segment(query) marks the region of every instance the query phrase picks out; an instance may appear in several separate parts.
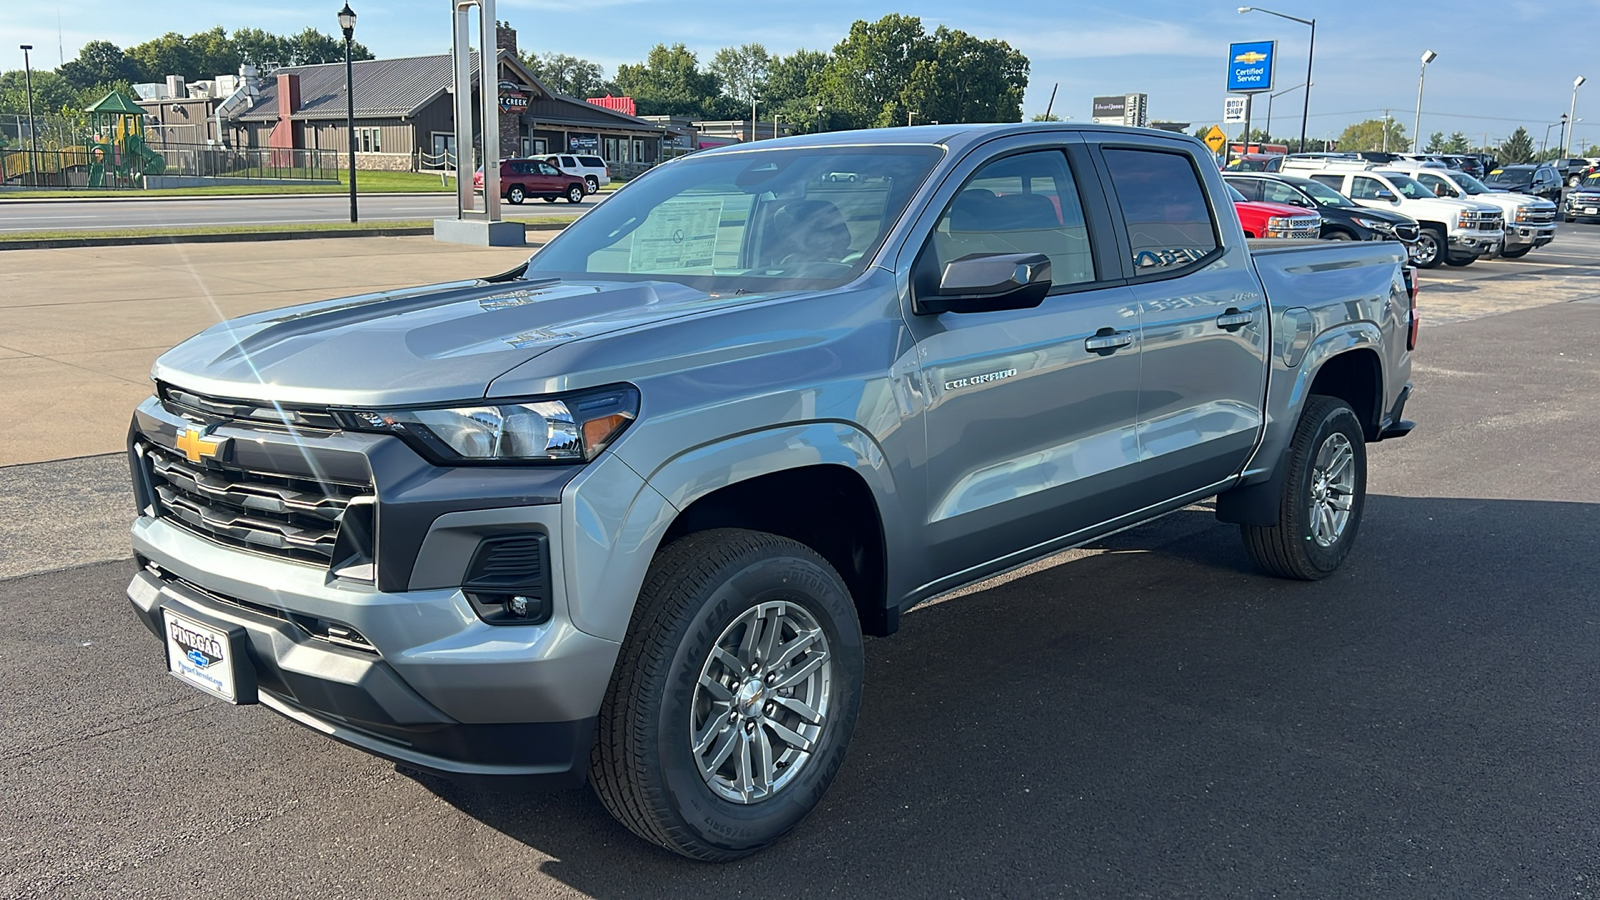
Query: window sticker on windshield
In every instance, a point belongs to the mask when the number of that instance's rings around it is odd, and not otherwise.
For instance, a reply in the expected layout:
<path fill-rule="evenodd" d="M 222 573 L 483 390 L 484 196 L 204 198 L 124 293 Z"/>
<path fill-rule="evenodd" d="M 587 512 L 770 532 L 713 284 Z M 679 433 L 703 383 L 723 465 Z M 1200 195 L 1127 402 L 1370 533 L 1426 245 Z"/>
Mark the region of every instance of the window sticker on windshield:
<path fill-rule="evenodd" d="M 648 273 L 700 269 L 708 273 L 712 271 L 718 231 L 723 211 L 723 199 L 719 197 L 666 202 L 652 211 L 643 225 L 633 232 L 628 271 Z"/>

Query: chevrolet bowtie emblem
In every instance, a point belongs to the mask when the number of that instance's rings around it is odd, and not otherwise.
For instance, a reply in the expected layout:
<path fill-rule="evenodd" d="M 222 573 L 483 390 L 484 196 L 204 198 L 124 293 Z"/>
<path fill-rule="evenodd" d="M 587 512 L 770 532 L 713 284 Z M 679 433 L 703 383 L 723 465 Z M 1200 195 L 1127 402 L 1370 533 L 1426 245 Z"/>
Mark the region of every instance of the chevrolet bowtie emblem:
<path fill-rule="evenodd" d="M 1249 64 L 1253 64 L 1265 61 L 1268 55 L 1257 51 L 1249 51 L 1239 55 L 1234 58 L 1234 62 Z"/>
<path fill-rule="evenodd" d="M 204 458 L 216 458 L 227 439 L 206 437 L 204 429 L 190 426 L 178 436 L 175 446 L 177 450 L 182 451 L 190 462 L 199 462 Z"/>

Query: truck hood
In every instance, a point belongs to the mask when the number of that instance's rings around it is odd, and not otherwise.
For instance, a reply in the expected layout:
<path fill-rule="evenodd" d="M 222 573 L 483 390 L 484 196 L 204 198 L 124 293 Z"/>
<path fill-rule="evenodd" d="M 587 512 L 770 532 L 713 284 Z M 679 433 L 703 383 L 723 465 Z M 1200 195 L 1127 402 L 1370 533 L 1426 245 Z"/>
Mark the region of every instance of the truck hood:
<path fill-rule="evenodd" d="M 445 402 L 481 398 L 494 378 L 562 344 L 654 322 L 765 300 L 773 295 L 752 294 L 718 297 L 671 282 L 576 282 L 515 280 L 501 283 L 466 281 L 357 296 L 270 311 L 221 323 L 185 341 L 156 360 L 151 377 L 200 394 L 224 398 L 328 405 L 387 406 Z"/>

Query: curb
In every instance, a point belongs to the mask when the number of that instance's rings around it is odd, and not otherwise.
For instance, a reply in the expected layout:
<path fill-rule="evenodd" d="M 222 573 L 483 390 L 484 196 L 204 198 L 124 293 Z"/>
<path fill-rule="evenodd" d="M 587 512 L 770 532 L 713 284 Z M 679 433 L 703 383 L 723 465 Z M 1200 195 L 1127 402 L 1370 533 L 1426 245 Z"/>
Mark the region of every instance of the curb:
<path fill-rule="evenodd" d="M 244 232 L 217 234 L 131 235 L 127 237 L 98 237 L 0 241 L 0 251 L 13 250 L 78 248 L 186 243 L 244 243 L 269 241 L 341 238 L 417 236 L 434 234 L 432 226 L 362 229 L 345 229 L 304 232 L 287 231 L 269 232 Z M 559 231 L 565 229 L 565 224 L 525 224 L 525 231 Z"/>

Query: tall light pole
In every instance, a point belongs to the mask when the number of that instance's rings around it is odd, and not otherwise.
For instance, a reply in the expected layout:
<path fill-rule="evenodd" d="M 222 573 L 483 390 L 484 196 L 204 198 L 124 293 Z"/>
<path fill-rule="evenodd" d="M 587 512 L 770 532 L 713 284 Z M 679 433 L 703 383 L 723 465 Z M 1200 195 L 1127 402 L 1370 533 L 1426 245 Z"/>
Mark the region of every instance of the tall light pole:
<path fill-rule="evenodd" d="M 1310 29 L 1306 81 L 1306 91 L 1303 107 L 1302 123 L 1299 149 L 1302 153 L 1306 151 L 1306 125 L 1308 117 L 1310 88 L 1312 83 L 1312 69 L 1314 54 L 1315 31 L 1316 19 L 1308 20 L 1256 7 L 1243 6 L 1237 8 L 1240 14 L 1256 11 L 1308 25 Z"/>
<path fill-rule="evenodd" d="M 36 123 L 34 119 L 33 94 L 31 83 L 31 60 L 29 54 L 34 45 L 22 44 L 19 48 L 24 52 L 25 60 L 25 75 L 29 128 L 30 151 L 29 156 L 30 178 L 33 186 L 37 187 L 39 182 L 38 173 L 39 164 L 36 134 Z"/>
<path fill-rule="evenodd" d="M 1302 87 L 1309 87 L 1305 84 L 1301 84 L 1273 93 L 1269 94 L 1269 103 L 1267 113 L 1265 129 L 1268 135 L 1269 141 L 1271 136 L 1270 127 L 1272 112 L 1273 99 L 1278 96 L 1295 91 Z"/>
<path fill-rule="evenodd" d="M 1580 75 L 1573 81 L 1572 97 L 1568 120 L 1570 124 L 1563 150 L 1563 156 L 1570 156 L 1570 147 L 1572 132 L 1575 128 L 1577 120 L 1575 116 L 1575 105 L 1577 89 L 1586 82 L 1586 78 Z"/>
<path fill-rule="evenodd" d="M 1438 57 L 1433 50 L 1425 50 L 1420 58 L 1421 64 L 1419 71 L 1419 81 L 1416 110 L 1414 121 L 1412 149 L 1413 153 L 1420 152 L 1420 115 L 1426 66 Z"/>
<path fill-rule="evenodd" d="M 347 129 L 349 175 L 350 223 L 358 222 L 355 153 L 355 130 L 353 108 L 353 78 L 352 47 L 353 33 L 357 18 L 347 1 L 337 15 L 338 21 L 343 33 L 345 48 L 347 92 Z"/>

